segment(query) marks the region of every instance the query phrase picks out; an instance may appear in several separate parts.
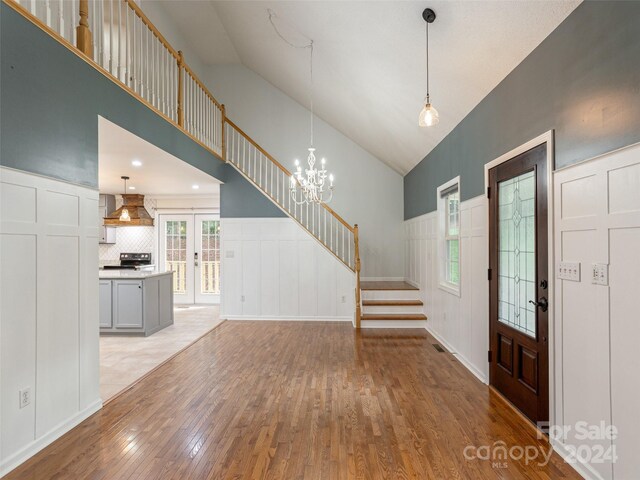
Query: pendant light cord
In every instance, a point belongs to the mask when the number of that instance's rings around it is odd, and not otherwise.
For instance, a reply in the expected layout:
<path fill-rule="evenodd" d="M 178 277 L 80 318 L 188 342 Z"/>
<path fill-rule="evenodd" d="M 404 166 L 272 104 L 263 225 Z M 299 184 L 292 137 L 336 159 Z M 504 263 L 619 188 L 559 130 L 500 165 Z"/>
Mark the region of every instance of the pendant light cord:
<path fill-rule="evenodd" d="M 303 34 L 299 32 L 298 33 L 309 40 L 309 44 L 299 45 L 293 43 L 283 36 L 273 20 L 274 17 L 277 17 L 276 13 L 271 9 L 267 9 L 269 20 L 275 32 L 285 43 L 293 48 L 300 49 L 310 49 L 310 92 L 309 96 L 310 110 L 310 144 L 313 148 L 314 118 L 313 88 L 313 63 L 314 41 Z"/>
<path fill-rule="evenodd" d="M 428 33 L 429 27 L 429 23 L 425 21 L 426 25 L 426 79 L 427 99 L 427 103 L 430 103 L 429 98 L 429 37 Z"/>

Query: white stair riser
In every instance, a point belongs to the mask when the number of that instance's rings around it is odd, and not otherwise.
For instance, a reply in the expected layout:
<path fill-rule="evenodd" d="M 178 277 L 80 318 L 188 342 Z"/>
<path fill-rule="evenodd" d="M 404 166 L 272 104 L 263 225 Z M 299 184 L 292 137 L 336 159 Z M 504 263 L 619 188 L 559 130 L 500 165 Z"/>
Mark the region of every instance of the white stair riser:
<path fill-rule="evenodd" d="M 365 300 L 420 300 L 421 295 L 419 290 L 362 290 L 362 298 Z"/>
<path fill-rule="evenodd" d="M 423 313 L 423 306 L 419 305 L 413 305 L 409 306 L 407 305 L 393 306 L 389 305 L 377 306 L 371 306 L 363 305 L 363 313 L 368 314 L 408 314 Z"/>
<path fill-rule="evenodd" d="M 361 328 L 386 328 L 407 329 L 411 328 L 422 329 L 426 328 L 426 321 L 404 320 L 377 320 L 373 321 L 369 320 L 363 320 L 361 323 Z"/>

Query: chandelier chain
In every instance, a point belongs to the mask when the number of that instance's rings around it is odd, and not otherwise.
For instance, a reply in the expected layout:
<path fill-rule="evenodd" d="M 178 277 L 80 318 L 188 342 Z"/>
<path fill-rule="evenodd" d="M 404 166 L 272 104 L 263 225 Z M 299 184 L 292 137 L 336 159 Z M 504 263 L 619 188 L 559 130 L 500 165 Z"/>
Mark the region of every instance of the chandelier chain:
<path fill-rule="evenodd" d="M 269 20 L 275 32 L 285 43 L 293 48 L 300 49 L 310 49 L 310 94 L 309 98 L 310 108 L 310 143 L 313 148 L 314 122 L 314 113 L 313 90 L 314 85 L 313 80 L 313 63 L 314 41 L 298 31 L 299 34 L 307 39 L 309 43 L 302 45 L 296 44 L 287 39 L 280 31 L 274 21 L 273 18 L 278 16 L 272 9 L 267 9 Z"/>

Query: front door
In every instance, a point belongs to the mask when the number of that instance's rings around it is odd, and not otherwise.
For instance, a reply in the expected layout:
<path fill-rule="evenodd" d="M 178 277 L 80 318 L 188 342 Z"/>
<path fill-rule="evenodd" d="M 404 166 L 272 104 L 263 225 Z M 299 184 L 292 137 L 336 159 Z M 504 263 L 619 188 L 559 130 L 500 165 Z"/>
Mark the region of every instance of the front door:
<path fill-rule="evenodd" d="M 160 224 L 159 253 L 159 265 L 161 270 L 174 270 L 173 288 L 174 302 L 178 304 L 204 304 L 219 303 L 220 287 L 220 256 L 219 219 L 217 215 L 205 214 L 163 214 L 158 216 Z"/>
<path fill-rule="evenodd" d="M 533 422 L 547 422 L 549 417 L 548 340 L 548 275 L 547 174 L 546 143 L 497 166 L 489 171 L 489 183 L 490 307 L 490 346 L 491 350 L 490 383 Z"/>

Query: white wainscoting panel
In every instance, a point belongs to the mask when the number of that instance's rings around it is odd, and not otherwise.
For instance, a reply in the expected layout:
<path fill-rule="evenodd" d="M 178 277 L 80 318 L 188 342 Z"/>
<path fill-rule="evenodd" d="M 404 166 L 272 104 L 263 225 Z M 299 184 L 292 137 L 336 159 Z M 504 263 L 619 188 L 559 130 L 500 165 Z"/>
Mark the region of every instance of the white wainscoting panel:
<path fill-rule="evenodd" d="M 583 464 L 593 478 L 624 480 L 638 477 L 640 470 L 640 415 L 638 411 L 640 403 L 640 356 L 637 349 L 640 336 L 640 318 L 638 306 L 640 295 L 640 184 L 640 145 L 635 145 L 556 172 L 554 176 L 555 199 L 559 199 L 554 208 L 556 261 L 580 262 L 582 275 L 579 282 L 556 279 L 555 295 L 556 375 L 557 422 L 573 428 L 559 446 L 600 445 L 605 448 L 615 447 L 618 461 L 591 461 Z M 575 436 L 576 422 L 613 424 L 619 432 L 615 439 L 582 439 Z M 595 262 L 608 265 L 609 285 L 592 284 L 592 266 Z"/>
<path fill-rule="evenodd" d="M 100 408 L 99 388 L 98 325 L 98 233 L 97 218 L 98 191 L 27 173 L 0 167 L 0 261 L 2 265 L 0 279 L 1 310 L 0 323 L 0 477 Z M 29 388 L 31 393 L 31 403 L 20 409 L 19 391 Z"/>
<path fill-rule="evenodd" d="M 488 328 L 488 292 L 487 269 L 488 262 L 487 203 L 483 196 L 460 203 L 461 221 L 461 247 L 460 251 L 461 267 L 461 287 L 459 296 L 439 288 L 438 270 L 439 266 L 437 230 L 438 222 L 437 211 L 405 221 L 405 242 L 407 280 L 420 288 L 424 305 L 424 312 L 427 317 L 427 330 L 432 334 L 483 382 L 488 383 L 488 366 L 487 357 L 489 333 Z"/>
<path fill-rule="evenodd" d="M 222 261 L 222 298 L 221 310 L 223 318 L 232 319 L 338 320 L 353 321 L 354 311 L 354 274 L 292 220 L 287 218 L 222 218 L 221 223 Z"/>

